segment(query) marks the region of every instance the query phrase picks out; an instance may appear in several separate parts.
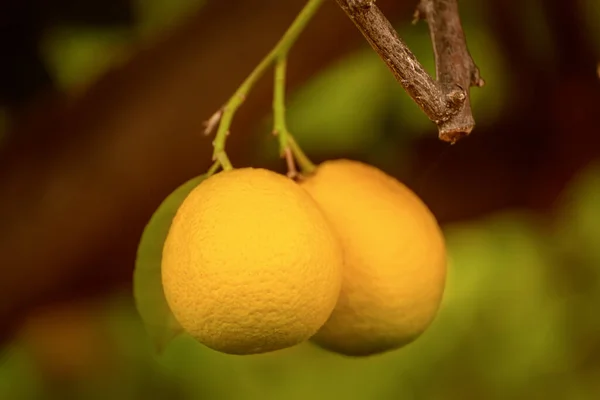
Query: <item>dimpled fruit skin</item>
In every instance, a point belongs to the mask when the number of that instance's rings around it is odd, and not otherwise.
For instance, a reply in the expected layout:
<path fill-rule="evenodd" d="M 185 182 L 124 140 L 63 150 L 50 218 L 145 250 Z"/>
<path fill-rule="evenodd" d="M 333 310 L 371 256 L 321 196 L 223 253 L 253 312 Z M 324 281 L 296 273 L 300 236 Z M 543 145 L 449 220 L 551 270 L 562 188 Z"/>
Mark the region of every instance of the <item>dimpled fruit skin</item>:
<path fill-rule="evenodd" d="M 301 184 L 315 199 L 340 237 L 345 255 L 344 275 L 341 293 L 336 308 L 328 321 L 312 340 L 323 348 L 349 356 L 366 356 L 397 349 L 415 340 L 433 321 L 442 299 L 446 276 L 446 252 L 444 238 L 435 218 L 423 202 L 408 188 L 393 178 L 372 166 L 349 160 L 332 160 L 319 165 L 315 173 Z"/>
<path fill-rule="evenodd" d="M 162 279 L 166 299 L 175 317 L 187 333 L 203 344 L 215 350 L 230 354 L 257 354 L 286 348 L 307 340 L 324 324 L 335 306 L 341 286 L 343 257 L 340 244 L 322 213 L 312 198 L 298 184 L 282 175 L 263 169 L 243 168 L 219 173 L 207 179 L 190 193 L 176 213 L 163 248 Z"/>

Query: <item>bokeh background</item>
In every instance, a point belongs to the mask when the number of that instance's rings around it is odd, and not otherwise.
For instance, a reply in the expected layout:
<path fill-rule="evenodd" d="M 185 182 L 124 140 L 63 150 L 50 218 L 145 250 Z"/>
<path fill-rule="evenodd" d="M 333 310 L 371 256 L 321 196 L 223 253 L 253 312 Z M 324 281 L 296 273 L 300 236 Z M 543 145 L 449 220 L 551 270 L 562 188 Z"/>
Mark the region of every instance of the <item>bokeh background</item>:
<path fill-rule="evenodd" d="M 460 0 L 460 8 L 470 50 L 487 84 L 471 90 L 477 126 L 471 137 L 451 147 L 436 138 L 436 127 L 418 110 L 333 0 L 326 3 L 293 50 L 289 62 L 289 127 L 314 162 L 342 156 L 366 161 L 401 179 L 414 189 L 436 214 L 447 236 L 450 259 L 449 279 L 443 306 L 434 324 L 419 340 L 399 351 L 367 359 L 346 359 L 306 344 L 285 351 L 253 357 L 226 356 L 206 349 L 182 335 L 161 355 L 156 355 L 133 303 L 132 280 L 137 245 L 146 223 L 163 199 L 183 182 L 204 172 L 210 164 L 211 139 L 202 135 L 202 123 L 216 111 L 281 35 L 304 1 L 94 0 L 83 2 L 65 0 L 10 0 L 0 4 L 0 399 L 333 399 L 597 399 L 600 394 L 600 176 L 600 3 L 596 0 Z M 270 134 L 271 75 L 264 77 L 236 116 L 227 150 L 235 166 L 262 166 L 283 172 L 285 165 L 277 156 L 277 142 Z M 426 24 L 410 25 L 415 0 L 377 0 L 427 70 L 435 70 Z"/>

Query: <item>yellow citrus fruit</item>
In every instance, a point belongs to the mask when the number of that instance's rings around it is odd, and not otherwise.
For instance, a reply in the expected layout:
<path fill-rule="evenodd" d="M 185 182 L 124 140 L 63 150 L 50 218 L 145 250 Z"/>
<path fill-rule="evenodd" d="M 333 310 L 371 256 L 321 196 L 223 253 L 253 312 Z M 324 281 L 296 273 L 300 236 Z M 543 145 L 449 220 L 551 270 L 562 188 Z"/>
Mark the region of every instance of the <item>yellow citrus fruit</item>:
<path fill-rule="evenodd" d="M 411 342 L 423 333 L 434 319 L 442 299 L 446 276 L 446 252 L 444 238 L 435 218 L 425 204 L 408 188 L 395 179 L 372 166 L 349 160 L 334 160 L 320 164 L 315 173 L 300 183 L 318 203 L 341 240 L 345 258 L 342 288 L 337 306 L 327 322 L 311 340 L 324 348 L 349 356 L 366 356 L 399 348 Z"/>
<path fill-rule="evenodd" d="M 341 288 L 343 257 L 340 243 L 315 201 L 297 183 L 282 175 L 264 169 L 244 168 L 219 173 L 207 179 L 190 193 L 176 213 L 163 248 L 162 279 L 166 299 L 176 319 L 187 333 L 203 344 L 215 350 L 230 354 L 257 354 L 290 347 L 308 339 L 324 324 L 334 308 Z"/>

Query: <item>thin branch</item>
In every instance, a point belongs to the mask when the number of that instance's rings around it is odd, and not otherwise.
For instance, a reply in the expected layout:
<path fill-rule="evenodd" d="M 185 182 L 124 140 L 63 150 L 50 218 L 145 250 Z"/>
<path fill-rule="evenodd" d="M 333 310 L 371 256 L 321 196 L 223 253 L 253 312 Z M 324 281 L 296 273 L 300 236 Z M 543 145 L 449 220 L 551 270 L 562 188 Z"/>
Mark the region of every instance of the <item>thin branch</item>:
<path fill-rule="evenodd" d="M 252 89 L 255 84 L 280 56 L 286 55 L 306 26 L 322 4 L 324 0 L 308 0 L 300 12 L 277 43 L 246 78 L 223 107 L 221 116 L 213 144 L 214 150 L 213 155 L 213 159 L 222 162 L 223 168 L 228 170 L 232 168 L 225 150 L 225 144 L 235 114 L 237 110 L 243 103 L 246 97 Z M 210 120 L 205 124 L 208 128 L 211 124 Z"/>
<path fill-rule="evenodd" d="M 470 133 L 475 124 L 470 107 L 468 88 L 472 83 L 481 86 L 483 82 L 467 50 L 463 31 L 460 22 L 456 0 L 421 0 L 418 11 L 420 15 L 425 16 L 429 24 L 436 56 L 436 69 L 438 73 L 438 81 L 434 80 L 425 70 L 407 46 L 399 37 L 391 24 L 376 5 L 374 0 L 335 0 L 350 18 L 393 73 L 398 81 L 429 118 L 438 125 L 440 139 L 453 143 Z"/>

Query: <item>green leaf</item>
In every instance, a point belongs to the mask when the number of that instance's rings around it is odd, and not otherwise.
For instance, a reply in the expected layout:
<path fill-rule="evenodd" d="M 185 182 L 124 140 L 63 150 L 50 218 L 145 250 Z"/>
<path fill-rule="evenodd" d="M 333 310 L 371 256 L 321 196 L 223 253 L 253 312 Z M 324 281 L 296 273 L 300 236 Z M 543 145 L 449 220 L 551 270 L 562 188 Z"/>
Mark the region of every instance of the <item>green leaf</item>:
<path fill-rule="evenodd" d="M 134 274 L 134 295 L 137 308 L 152 342 L 158 352 L 162 352 L 167 343 L 183 331 L 172 314 L 165 298 L 162 286 L 161 273 L 161 265 L 163 246 L 173 219 L 179 207 L 188 194 L 205 179 L 206 174 L 192 179 L 180 186 L 165 199 L 152 216 L 143 233 L 138 249 Z"/>

